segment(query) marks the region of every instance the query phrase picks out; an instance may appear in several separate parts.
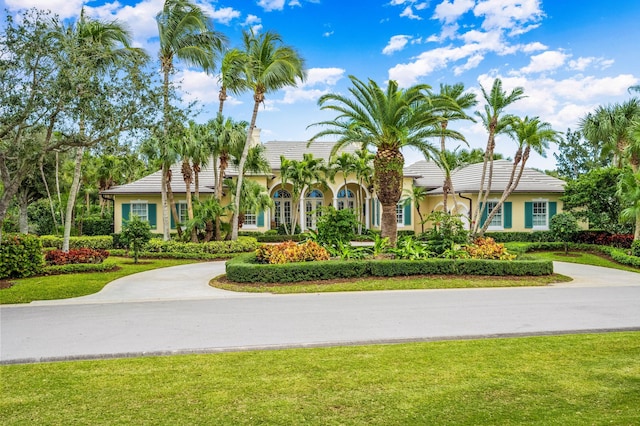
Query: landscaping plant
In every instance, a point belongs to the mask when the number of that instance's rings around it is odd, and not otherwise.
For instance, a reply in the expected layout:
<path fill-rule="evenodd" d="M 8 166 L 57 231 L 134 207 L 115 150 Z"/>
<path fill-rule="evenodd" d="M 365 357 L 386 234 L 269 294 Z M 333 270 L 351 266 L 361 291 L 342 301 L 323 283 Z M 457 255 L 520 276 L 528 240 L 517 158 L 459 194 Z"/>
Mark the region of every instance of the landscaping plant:
<path fill-rule="evenodd" d="M 127 247 L 129 249 L 133 250 L 134 256 L 134 263 L 138 263 L 138 255 L 142 248 L 152 237 L 149 223 L 146 221 L 142 221 L 138 216 L 134 215 L 124 226 L 121 236 L 121 240 Z"/>
<path fill-rule="evenodd" d="M 571 213 L 566 212 L 564 213 L 557 214 L 551 218 L 550 225 L 550 229 L 555 239 L 564 242 L 564 248 L 565 254 L 568 254 L 568 245 L 575 237 L 579 231 L 577 220 Z"/>

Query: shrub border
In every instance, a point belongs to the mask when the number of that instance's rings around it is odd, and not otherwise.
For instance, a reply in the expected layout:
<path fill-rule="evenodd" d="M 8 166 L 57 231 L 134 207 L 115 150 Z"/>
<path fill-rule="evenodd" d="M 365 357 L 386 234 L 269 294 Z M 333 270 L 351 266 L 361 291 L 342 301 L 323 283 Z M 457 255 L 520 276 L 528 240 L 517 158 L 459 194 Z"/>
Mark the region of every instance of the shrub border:
<path fill-rule="evenodd" d="M 255 253 L 247 253 L 238 256 L 226 262 L 226 276 L 231 281 L 245 283 L 249 282 L 280 283 L 362 277 L 371 276 L 386 277 L 416 275 L 474 275 L 497 276 L 532 276 L 549 275 L 553 273 L 553 266 L 551 261 L 545 260 L 525 260 L 505 261 L 469 259 L 383 260 L 365 260 L 347 261 L 337 260 L 280 264 L 263 264 L 255 263 L 256 257 Z"/>
<path fill-rule="evenodd" d="M 607 246 L 578 243 L 569 243 L 568 246 L 569 249 L 591 252 L 595 251 L 609 256 L 615 261 L 624 265 L 640 268 L 640 257 L 633 256 L 630 249 L 624 249 Z M 553 250 L 564 249 L 564 243 L 558 242 L 541 242 L 539 243 L 529 243 L 516 247 L 509 248 L 513 253 L 520 254 L 537 250 Z"/>

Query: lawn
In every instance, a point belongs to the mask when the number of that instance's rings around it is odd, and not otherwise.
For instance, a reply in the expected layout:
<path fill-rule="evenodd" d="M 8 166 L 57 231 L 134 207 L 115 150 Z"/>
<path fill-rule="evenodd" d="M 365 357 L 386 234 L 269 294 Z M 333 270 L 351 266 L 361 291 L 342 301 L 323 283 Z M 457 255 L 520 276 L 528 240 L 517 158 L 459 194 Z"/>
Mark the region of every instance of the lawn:
<path fill-rule="evenodd" d="M 142 259 L 139 264 L 134 264 L 132 259 L 120 257 L 110 257 L 108 261 L 114 261 L 119 269 L 109 272 L 67 274 L 61 275 L 41 276 L 22 279 L 10 279 L 14 286 L 0 290 L 0 304 L 28 303 L 35 300 L 45 300 L 62 299 L 82 296 L 98 292 L 108 283 L 118 278 L 132 274 L 162 267 L 181 265 L 196 262 L 192 260 L 160 259 Z"/>
<path fill-rule="evenodd" d="M 417 343 L 407 344 L 268 351 L 1 366 L 0 417 L 5 425 L 30 424 L 208 424 L 216 425 L 291 424 L 345 425 L 444 424 L 465 425 L 498 424 L 582 425 L 587 424 L 640 424 L 640 332 Z"/>
<path fill-rule="evenodd" d="M 325 281 L 301 282 L 288 284 L 238 283 L 228 281 L 222 276 L 209 281 L 211 286 L 230 291 L 270 293 L 278 294 L 331 292 L 348 291 L 397 290 L 418 289 L 441 289 L 464 288 L 501 287 L 534 286 L 544 286 L 554 283 L 571 281 L 571 278 L 558 274 L 545 276 L 515 277 L 473 276 L 449 276 L 443 275 L 396 277 L 391 278 L 377 277 L 369 277 L 357 279 L 348 279 Z"/>
<path fill-rule="evenodd" d="M 627 271 L 640 273 L 640 269 L 625 265 L 620 264 L 601 254 L 578 251 L 569 251 L 568 255 L 565 255 L 564 251 L 541 251 L 539 252 L 529 252 L 524 255 L 528 258 L 532 258 L 572 263 L 573 263 L 597 266 L 622 270 Z"/>

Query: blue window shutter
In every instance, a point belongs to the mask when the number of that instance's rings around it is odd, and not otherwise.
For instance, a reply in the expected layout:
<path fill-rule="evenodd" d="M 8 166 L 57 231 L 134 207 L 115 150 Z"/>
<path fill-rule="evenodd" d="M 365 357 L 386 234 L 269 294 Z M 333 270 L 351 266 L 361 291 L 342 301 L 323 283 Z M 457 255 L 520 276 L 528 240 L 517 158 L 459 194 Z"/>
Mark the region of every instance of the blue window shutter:
<path fill-rule="evenodd" d="M 260 227 L 264 227 L 264 211 L 260 211 L 257 218 L 257 226 Z"/>
<path fill-rule="evenodd" d="M 549 224 L 551 219 L 551 218 L 556 215 L 557 211 L 557 202 L 550 202 L 548 203 L 549 207 Z"/>
<path fill-rule="evenodd" d="M 509 229 L 512 228 L 512 203 L 510 202 L 504 202 L 503 207 L 503 225 L 505 229 Z"/>
<path fill-rule="evenodd" d="M 381 207 L 381 203 L 378 201 L 380 200 L 376 200 L 376 222 L 377 226 L 380 226 L 380 221 Z"/>
<path fill-rule="evenodd" d="M 148 219 L 151 229 L 156 229 L 157 227 L 157 209 L 156 204 L 148 204 Z"/>
<path fill-rule="evenodd" d="M 534 228 L 533 227 L 533 203 L 531 202 L 525 202 L 525 228 L 530 229 Z"/>
<path fill-rule="evenodd" d="M 411 214 L 412 210 L 411 206 L 411 202 L 409 201 L 404 207 L 404 225 L 406 226 L 410 226 L 411 224 Z"/>
<path fill-rule="evenodd" d="M 170 228 L 172 229 L 176 229 L 176 226 L 173 214 L 172 215 L 171 208 L 169 213 L 170 219 Z"/>
<path fill-rule="evenodd" d="M 488 217 L 488 206 L 489 205 L 485 204 L 482 210 L 481 220 L 480 222 L 480 226 L 483 227 Z"/>
<path fill-rule="evenodd" d="M 131 206 L 128 202 L 127 204 L 122 204 L 122 223 L 125 224 L 130 218 L 130 214 Z"/>

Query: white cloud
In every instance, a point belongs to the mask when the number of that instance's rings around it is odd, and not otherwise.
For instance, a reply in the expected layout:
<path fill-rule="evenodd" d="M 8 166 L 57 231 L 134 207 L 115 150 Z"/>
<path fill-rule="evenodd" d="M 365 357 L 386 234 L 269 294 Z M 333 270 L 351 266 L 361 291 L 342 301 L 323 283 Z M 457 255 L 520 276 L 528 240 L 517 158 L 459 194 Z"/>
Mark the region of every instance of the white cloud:
<path fill-rule="evenodd" d="M 531 56 L 529 65 L 525 66 L 518 71 L 525 74 L 533 73 L 537 73 L 556 70 L 564 65 L 569 55 L 566 54 L 560 51 L 547 51 L 537 55 Z"/>
<path fill-rule="evenodd" d="M 345 70 L 340 68 L 312 68 L 307 71 L 307 78 L 304 84 L 306 86 L 311 86 L 321 84 L 332 86 L 336 85 L 338 81 L 344 77 Z"/>
<path fill-rule="evenodd" d="M 282 10 L 284 6 L 285 2 L 285 0 L 259 0 L 257 4 L 261 7 L 267 12 L 269 12 L 275 10 Z"/>
<path fill-rule="evenodd" d="M 291 7 L 297 6 L 301 7 L 301 3 L 297 0 L 293 0 L 289 1 L 288 5 Z"/>
<path fill-rule="evenodd" d="M 484 55 L 479 54 L 475 54 L 469 58 L 465 64 L 458 66 L 454 68 L 454 75 L 459 75 L 468 70 L 476 68 L 480 64 L 484 58 Z"/>
<path fill-rule="evenodd" d="M 187 102 L 199 101 L 203 103 L 209 103 L 213 100 L 217 101 L 219 89 L 216 76 L 213 76 L 201 71 L 196 71 L 187 69 L 177 73 L 174 80 L 180 82 L 180 90 L 182 93 L 182 99 Z"/>
<path fill-rule="evenodd" d="M 15 11 L 32 8 L 45 9 L 51 10 L 54 13 L 59 15 L 62 19 L 71 18 L 79 16 L 81 8 L 85 2 L 84 0 L 47 0 L 45 5 L 42 0 L 5 0 L 5 5 L 9 11 Z"/>
<path fill-rule="evenodd" d="M 403 50 L 404 48 L 412 37 L 407 35 L 393 35 L 387 45 L 383 48 L 382 53 L 386 55 L 390 55 L 395 52 Z"/>
<path fill-rule="evenodd" d="M 215 10 L 209 14 L 215 22 L 218 22 L 226 25 L 230 23 L 234 19 L 238 18 L 242 15 L 240 12 L 230 7 L 227 7 Z"/>
<path fill-rule="evenodd" d="M 323 37 L 329 37 L 333 35 L 334 33 L 334 31 L 328 31 L 324 33 L 323 32 Z"/>
<path fill-rule="evenodd" d="M 458 18 L 473 8 L 475 4 L 475 0 L 453 0 L 450 2 L 449 0 L 445 0 L 436 6 L 434 15 L 433 17 L 448 24 L 455 22 Z"/>
<path fill-rule="evenodd" d="M 263 27 L 261 23 L 261 19 L 255 15 L 249 14 L 246 18 L 242 25 L 245 26 L 251 26 L 251 27 L 255 33 L 258 33 Z"/>
<path fill-rule="evenodd" d="M 522 46 L 520 46 L 521 50 L 526 53 L 529 53 L 542 50 L 547 50 L 548 48 L 547 46 L 539 42 L 531 42 L 533 43 L 529 43 Z"/>
<path fill-rule="evenodd" d="M 415 15 L 411 6 L 407 6 L 400 15 L 400 17 L 406 17 L 410 19 L 419 20 L 423 19 L 419 16 Z"/>
<path fill-rule="evenodd" d="M 475 16 L 484 18 L 482 28 L 488 30 L 497 28 L 504 29 L 518 30 L 522 31 L 528 24 L 537 22 L 545 16 L 540 7 L 540 0 L 485 0 L 478 2 L 474 9 Z"/>
<path fill-rule="evenodd" d="M 601 69 L 605 69 L 613 65 L 614 61 L 610 59 L 599 58 L 595 57 L 580 57 L 574 60 L 570 60 L 568 64 L 570 69 L 578 71 L 583 71 L 591 66 Z"/>
<path fill-rule="evenodd" d="M 307 78 L 304 83 L 299 83 L 297 87 L 287 87 L 282 90 L 285 92 L 283 99 L 275 102 L 286 104 L 291 104 L 299 102 L 317 101 L 319 97 L 329 92 L 331 87 L 336 85 L 340 79 L 344 78 L 345 70 L 340 68 L 312 68 L 307 71 Z"/>

